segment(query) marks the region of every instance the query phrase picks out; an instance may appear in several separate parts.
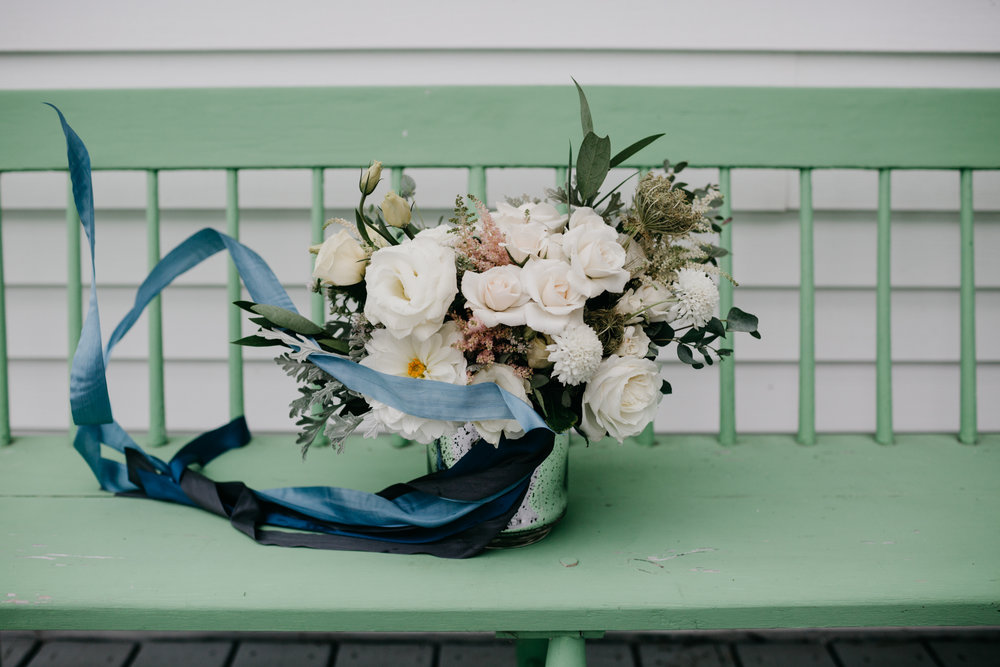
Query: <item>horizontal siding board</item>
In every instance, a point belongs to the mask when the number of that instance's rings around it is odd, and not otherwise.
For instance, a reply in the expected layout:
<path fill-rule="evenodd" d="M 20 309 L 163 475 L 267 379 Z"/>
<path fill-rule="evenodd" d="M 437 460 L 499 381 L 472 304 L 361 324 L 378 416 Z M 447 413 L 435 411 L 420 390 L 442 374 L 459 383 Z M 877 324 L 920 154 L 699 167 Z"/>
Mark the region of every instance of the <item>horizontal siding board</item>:
<path fill-rule="evenodd" d="M 0 93 L 0 170 L 63 168 L 66 156 L 53 114 L 40 105 L 46 100 L 58 104 L 90 147 L 95 169 L 357 166 L 376 156 L 387 164 L 419 166 L 555 166 L 563 162 L 566 139 L 578 137 L 576 99 L 571 87 L 446 87 L 126 90 L 122 91 L 7 91 Z M 613 135 L 619 148 L 646 134 L 667 130 L 672 153 L 683 156 L 695 166 L 958 168 L 1000 168 L 1000 90 L 944 89 L 858 89 L 634 87 L 589 87 L 588 91 L 599 132 Z M 650 147 L 631 160 L 630 164 L 656 164 L 660 151 Z"/>

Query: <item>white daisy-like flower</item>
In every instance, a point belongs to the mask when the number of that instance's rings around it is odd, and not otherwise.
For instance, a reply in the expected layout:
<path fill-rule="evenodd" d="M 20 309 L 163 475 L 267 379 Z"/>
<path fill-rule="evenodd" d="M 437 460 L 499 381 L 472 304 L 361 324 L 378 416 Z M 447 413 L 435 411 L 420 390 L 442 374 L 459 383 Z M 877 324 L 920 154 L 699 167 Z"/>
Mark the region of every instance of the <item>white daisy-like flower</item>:
<path fill-rule="evenodd" d="M 454 346 L 460 336 L 457 326 L 450 321 L 424 341 L 412 336 L 398 339 L 385 329 L 375 329 L 366 345 L 367 356 L 360 363 L 364 366 L 391 375 L 434 380 L 452 384 L 465 385 L 467 381 L 466 371 L 467 363 L 463 354 Z M 365 416 L 362 427 L 368 431 L 389 432 L 398 434 L 405 438 L 425 443 L 454 432 L 460 424 L 427 419 L 406 414 L 378 401 L 365 398 L 373 410 Z"/>
<path fill-rule="evenodd" d="M 575 324 L 568 327 L 561 333 L 552 336 L 554 343 L 545 348 L 549 352 L 548 361 L 554 363 L 553 374 L 563 385 L 572 386 L 587 382 L 594 374 L 601 362 L 603 351 L 603 346 L 595 331 L 587 324 Z"/>
<path fill-rule="evenodd" d="M 718 287 L 709 275 L 703 271 L 691 268 L 682 268 L 677 273 L 677 279 L 669 286 L 677 302 L 670 306 L 668 321 L 674 324 L 684 325 L 689 324 L 697 328 L 704 326 L 713 317 L 719 302 L 719 294 Z"/>

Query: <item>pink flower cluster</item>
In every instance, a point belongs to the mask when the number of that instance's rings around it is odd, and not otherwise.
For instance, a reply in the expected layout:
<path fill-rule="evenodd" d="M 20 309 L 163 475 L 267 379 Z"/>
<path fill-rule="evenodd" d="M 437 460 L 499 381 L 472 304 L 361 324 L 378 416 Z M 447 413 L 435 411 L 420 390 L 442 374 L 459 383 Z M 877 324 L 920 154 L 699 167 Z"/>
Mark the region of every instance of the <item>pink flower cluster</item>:
<path fill-rule="evenodd" d="M 459 328 L 460 340 L 454 345 L 460 350 L 472 356 L 476 364 L 485 365 L 497 362 L 497 357 L 510 354 L 524 355 L 528 348 L 522 337 L 519 337 L 511 327 L 500 325 L 493 327 L 487 327 L 475 317 L 464 318 L 455 313 L 452 317 Z M 531 377 L 531 369 L 525 366 L 511 365 L 511 367 L 518 376 L 527 379 Z"/>
<path fill-rule="evenodd" d="M 459 238 L 455 246 L 456 251 L 470 260 L 478 272 L 483 272 L 493 267 L 511 264 L 512 261 L 506 249 L 506 236 L 493 219 L 483 203 L 477 200 L 475 204 L 481 226 L 480 230 L 471 224 L 460 226 L 458 233 Z"/>

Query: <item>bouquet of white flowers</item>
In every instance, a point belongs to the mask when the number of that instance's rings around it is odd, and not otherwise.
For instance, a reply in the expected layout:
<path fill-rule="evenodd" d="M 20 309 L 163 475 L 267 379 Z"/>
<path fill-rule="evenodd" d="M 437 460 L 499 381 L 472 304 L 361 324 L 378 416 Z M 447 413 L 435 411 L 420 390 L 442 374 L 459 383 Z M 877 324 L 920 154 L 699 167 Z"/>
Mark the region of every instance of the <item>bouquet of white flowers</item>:
<path fill-rule="evenodd" d="M 365 205 L 379 184 L 382 164 L 373 161 L 358 181 L 361 195 L 353 223 L 337 218 L 326 223 L 334 232 L 315 248 L 314 289 L 328 297 L 330 318 L 323 326 L 273 306 L 241 302 L 262 330 L 238 342 L 248 345 L 281 345 L 291 348 L 276 360 L 300 382 L 301 397 L 291 404 L 307 446 L 321 430 L 338 446 L 357 429 L 368 435 L 388 432 L 425 443 L 454 433 L 464 424 L 426 419 L 407 414 L 354 392 L 305 359 L 311 351 L 335 352 L 383 373 L 461 385 L 492 382 L 531 405 L 556 433 L 575 429 L 592 441 L 609 435 L 620 441 L 641 432 L 653 419 L 670 384 L 660 379 L 656 358 L 663 348 L 675 344 L 678 358 L 697 369 L 732 352 L 719 344 L 733 330 L 757 336 L 757 318 L 733 307 L 723 320 L 715 315 L 719 300 L 718 281 L 732 279 L 719 270 L 715 259 L 726 253 L 710 241 L 726 222 L 717 213 L 723 197 L 715 185 L 693 190 L 677 180 L 684 163 L 641 175 L 630 205 L 625 205 L 618 186 L 604 194 L 600 192 L 608 172 L 662 135 L 646 137 L 612 156 L 610 138 L 596 135 L 584 93 L 578 86 L 584 135 L 564 186 L 548 191 L 546 200 L 511 199 L 491 209 L 472 196 L 459 196 L 449 224 L 420 229 L 412 219 L 414 184 L 407 176 L 399 193 L 389 191 L 378 207 Z M 524 433 L 514 419 L 474 422 L 478 435 L 492 444 Z"/>

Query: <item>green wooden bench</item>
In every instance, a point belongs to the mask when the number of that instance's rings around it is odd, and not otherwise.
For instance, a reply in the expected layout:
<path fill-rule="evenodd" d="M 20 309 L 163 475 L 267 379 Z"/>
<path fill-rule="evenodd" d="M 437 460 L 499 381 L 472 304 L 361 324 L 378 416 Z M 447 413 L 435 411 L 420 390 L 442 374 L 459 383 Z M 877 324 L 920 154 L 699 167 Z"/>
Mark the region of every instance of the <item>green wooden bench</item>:
<path fill-rule="evenodd" d="M 548 665 L 583 664 L 583 638 L 614 630 L 900 626 L 979 626 L 1000 624 L 1000 437 L 977 432 L 972 171 L 1000 167 L 1000 91 L 592 87 L 587 91 L 600 129 L 621 142 L 666 129 L 670 142 L 635 156 L 630 166 L 655 167 L 664 155 L 720 170 L 721 187 L 728 196 L 732 169 L 791 168 L 801 173 L 800 358 L 797 434 L 749 435 L 736 431 L 734 364 L 721 366 L 718 437 L 661 434 L 621 447 L 604 443 L 572 451 L 570 513 L 551 536 L 530 548 L 489 552 L 470 561 L 269 548 L 255 545 L 211 515 L 174 505 L 114 498 L 100 491 L 59 423 L 47 435 L 10 433 L 7 349 L 2 300 L 0 315 L 0 629 L 489 631 L 519 638 L 523 665 L 542 659 L 548 639 Z M 146 171 L 150 261 L 160 256 L 158 177 L 160 170 L 211 169 L 227 172 L 228 234 L 239 236 L 238 188 L 242 170 L 273 168 L 312 170 L 312 231 L 302 229 L 303 244 L 322 238 L 324 168 L 356 168 L 375 156 L 385 162 L 397 184 L 405 167 L 467 167 L 469 192 L 483 196 L 489 167 L 550 167 L 553 183 L 564 178 L 565 145 L 579 123 L 572 87 L 550 88 L 394 88 L 1 92 L 0 97 L 0 172 L 65 169 L 65 149 L 55 116 L 41 101 L 57 103 L 90 147 L 95 169 Z M 915 168 L 958 170 L 961 178 L 961 419 L 950 434 L 893 434 L 890 305 L 890 173 Z M 814 169 L 877 169 L 879 176 L 877 296 L 877 430 L 867 435 L 817 434 L 815 424 L 814 294 L 811 177 Z M 210 466 L 214 478 L 238 478 L 259 486 L 334 484 L 372 490 L 421 472 L 423 452 L 357 439 L 339 456 L 315 453 L 302 466 L 291 436 L 266 436 Z M 159 304 L 149 314 L 151 422 L 143 444 L 162 445 L 166 456 L 186 441 L 164 423 L 162 328 Z M 70 350 L 81 325 L 80 226 L 70 211 L 68 309 Z M 240 348 L 231 348 L 230 412 L 242 414 L 244 389 Z M 233 307 L 227 336 L 238 338 L 242 317 Z M 241 288 L 231 274 L 228 300 L 238 300 Z M 723 292 L 723 313 L 734 296 Z M 7 245 L 8 263 L 19 250 Z"/>

